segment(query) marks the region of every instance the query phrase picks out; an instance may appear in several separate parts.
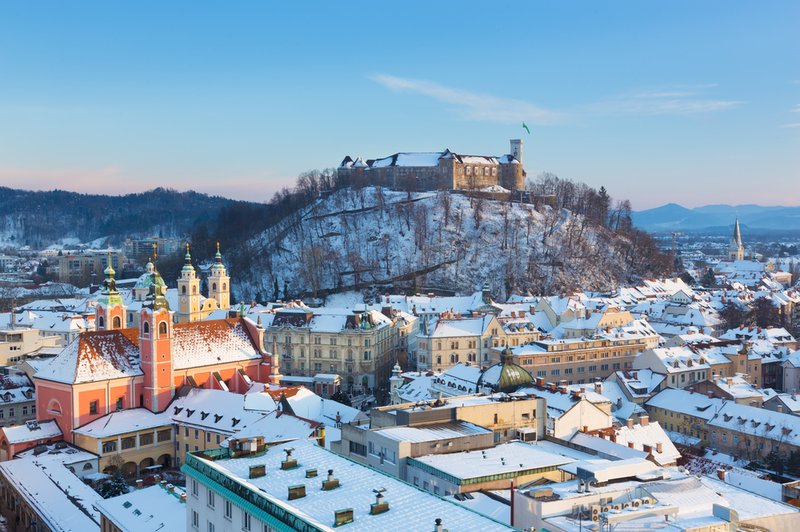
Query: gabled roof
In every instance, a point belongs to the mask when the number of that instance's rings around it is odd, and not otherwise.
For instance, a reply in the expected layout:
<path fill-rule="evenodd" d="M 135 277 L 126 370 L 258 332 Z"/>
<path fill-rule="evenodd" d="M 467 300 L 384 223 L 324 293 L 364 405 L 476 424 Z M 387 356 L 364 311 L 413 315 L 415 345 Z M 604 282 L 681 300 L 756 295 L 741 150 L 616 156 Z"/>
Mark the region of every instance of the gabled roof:
<path fill-rule="evenodd" d="M 83 333 L 65 348 L 45 367 L 36 374 L 33 378 L 71 384 L 75 383 L 94 382 L 141 375 L 138 328 Z M 174 368 L 178 370 L 262 358 L 254 335 L 252 323 L 244 319 L 223 319 L 173 325 L 172 352 Z"/>
<path fill-rule="evenodd" d="M 119 329 L 121 330 L 85 332 L 81 334 L 44 368 L 33 376 L 33 378 L 65 383 L 79 383 L 135 376 L 142 374 L 139 364 L 139 342 L 137 329 Z"/>

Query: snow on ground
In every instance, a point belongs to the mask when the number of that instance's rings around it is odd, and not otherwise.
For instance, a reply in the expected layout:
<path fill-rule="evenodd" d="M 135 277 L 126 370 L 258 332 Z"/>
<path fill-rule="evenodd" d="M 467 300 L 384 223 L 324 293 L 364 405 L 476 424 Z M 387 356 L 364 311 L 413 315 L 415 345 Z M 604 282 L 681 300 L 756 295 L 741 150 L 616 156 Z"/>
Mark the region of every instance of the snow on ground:
<path fill-rule="evenodd" d="M 486 280 L 492 284 L 491 289 L 500 296 L 507 287 L 550 289 L 554 287 L 579 286 L 584 289 L 606 289 L 618 283 L 627 273 L 615 251 L 613 238 L 589 225 L 584 226 L 582 217 L 545 207 L 539 212 L 532 205 L 468 197 L 460 192 L 409 193 L 369 187 L 357 190 L 341 190 L 322 198 L 251 240 L 254 251 L 266 252 L 271 259 L 254 265 L 241 281 L 256 293 L 272 298 L 276 277 L 280 288 L 288 285 L 288 293 L 298 294 L 308 290 L 346 290 L 392 280 L 409 283 L 415 276 L 421 286 L 443 286 L 469 292 Z"/>

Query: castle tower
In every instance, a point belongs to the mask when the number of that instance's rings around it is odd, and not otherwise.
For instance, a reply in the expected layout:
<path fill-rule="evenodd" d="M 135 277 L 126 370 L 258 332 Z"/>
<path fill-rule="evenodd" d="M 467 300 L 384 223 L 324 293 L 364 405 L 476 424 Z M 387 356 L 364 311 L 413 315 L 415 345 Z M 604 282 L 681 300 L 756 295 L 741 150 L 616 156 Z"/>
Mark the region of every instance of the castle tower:
<path fill-rule="evenodd" d="M 510 142 L 510 154 L 522 164 L 523 162 L 523 139 L 511 139 Z"/>
<path fill-rule="evenodd" d="M 728 255 L 731 260 L 744 260 L 744 249 L 741 237 L 739 222 L 738 217 L 736 219 L 732 238 L 730 242 Z"/>
<path fill-rule="evenodd" d="M 115 277 L 115 270 L 113 269 L 111 255 L 109 250 L 107 261 L 107 266 L 104 271 L 106 277 L 95 309 L 95 321 L 97 330 L 111 330 L 124 328 L 125 324 L 126 309 L 120 294 L 116 288 Z"/>
<path fill-rule="evenodd" d="M 185 263 L 181 271 L 181 276 L 178 280 L 179 307 L 177 317 L 178 323 L 184 323 L 198 321 L 200 318 L 200 280 L 197 278 L 195 269 L 191 263 L 191 257 L 189 249 L 189 245 L 187 242 L 186 246 Z"/>
<path fill-rule="evenodd" d="M 172 313 L 164 295 L 166 287 L 159 273 L 155 270 L 152 275 L 152 280 L 149 293 L 140 312 L 139 342 L 140 346 L 140 362 L 144 377 L 144 385 L 143 394 L 140 400 L 141 405 L 153 412 L 159 412 L 164 410 L 172 399 L 174 392 L 173 366 L 171 352 L 171 346 L 173 330 L 172 323 Z"/>
<path fill-rule="evenodd" d="M 217 251 L 215 257 L 215 262 L 211 268 L 211 272 L 208 278 L 209 293 L 209 297 L 216 300 L 220 309 L 227 310 L 230 308 L 230 287 L 229 278 L 222 260 L 219 243 L 218 241 L 217 246 Z"/>

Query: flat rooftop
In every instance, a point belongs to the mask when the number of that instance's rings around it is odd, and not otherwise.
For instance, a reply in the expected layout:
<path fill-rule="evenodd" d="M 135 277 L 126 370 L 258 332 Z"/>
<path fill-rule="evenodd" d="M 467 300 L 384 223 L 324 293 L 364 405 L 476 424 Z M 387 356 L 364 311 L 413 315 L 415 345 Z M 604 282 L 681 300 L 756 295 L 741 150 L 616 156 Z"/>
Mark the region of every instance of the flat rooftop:
<path fill-rule="evenodd" d="M 520 442 L 511 442 L 483 450 L 469 451 L 455 453 L 427 455 L 408 459 L 408 465 L 414 467 L 418 464 L 422 464 L 459 480 L 475 479 L 486 476 L 510 474 L 514 475 L 531 474 L 540 469 L 555 468 L 573 462 L 571 458 L 541 450 L 532 445 Z"/>
<path fill-rule="evenodd" d="M 125 532 L 149 532 L 177 530 L 184 530 L 186 526 L 186 503 L 180 499 L 184 492 L 180 487 L 174 487 L 171 493 L 167 486 L 155 485 L 95 503 L 96 507 L 118 527 Z"/>
<path fill-rule="evenodd" d="M 379 429 L 375 431 L 388 438 L 399 441 L 408 441 L 413 443 L 417 443 L 450 439 L 473 435 L 477 435 L 491 433 L 492 431 L 483 427 L 467 422 L 461 422 L 433 423 L 425 425 L 411 426 L 398 426 Z"/>
<path fill-rule="evenodd" d="M 354 521 L 335 529 L 348 531 L 399 530 L 433 530 L 435 520 L 441 517 L 445 529 L 493 531 L 510 530 L 508 526 L 449 501 L 430 494 L 404 482 L 335 454 L 309 441 L 297 441 L 272 447 L 267 452 L 234 458 L 229 458 L 214 452 L 189 454 L 183 470 L 190 476 L 210 479 L 215 482 L 234 480 L 237 488 L 247 490 L 248 501 L 262 508 L 275 507 L 277 512 L 286 509 L 312 526 L 324 530 L 334 530 L 334 514 L 338 510 L 353 508 Z M 375 501 L 377 489 L 382 489 L 389 511 L 376 515 L 370 515 L 370 505 Z M 329 469 L 333 469 L 333 476 L 340 481 L 340 487 L 326 491 L 319 488 Z M 306 485 L 306 497 L 288 501 L 288 486 Z M 292 448 L 292 458 L 297 460 L 298 468 L 281 471 L 280 464 L 286 457 L 284 450 Z M 266 476 L 249 479 L 249 467 L 265 465 Z M 315 478 L 306 478 L 306 469 L 317 469 L 319 476 Z"/>

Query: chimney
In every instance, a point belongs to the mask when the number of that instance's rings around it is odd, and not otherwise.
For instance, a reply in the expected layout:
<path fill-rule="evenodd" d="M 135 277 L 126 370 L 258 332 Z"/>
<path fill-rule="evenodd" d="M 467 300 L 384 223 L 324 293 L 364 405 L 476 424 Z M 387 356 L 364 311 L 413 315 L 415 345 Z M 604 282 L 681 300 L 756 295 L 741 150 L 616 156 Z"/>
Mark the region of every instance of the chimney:
<path fill-rule="evenodd" d="M 634 442 L 630 441 L 628 441 L 628 447 L 632 449 L 634 448 Z"/>
<path fill-rule="evenodd" d="M 436 518 L 435 521 L 435 525 L 434 532 L 443 532 L 443 526 L 442 519 L 440 518 Z"/>
<path fill-rule="evenodd" d="M 588 427 L 587 425 L 583 425 L 582 430 L 583 433 L 588 433 Z"/>
<path fill-rule="evenodd" d="M 136 485 L 136 489 L 142 489 L 143 487 L 143 480 L 141 479 L 137 479 L 135 483 Z"/>
<path fill-rule="evenodd" d="M 610 436 L 610 441 L 616 443 L 616 433 L 611 433 Z"/>
<path fill-rule="evenodd" d="M 639 422 L 641 426 L 648 426 L 649 424 L 649 416 L 647 415 L 643 415 L 639 417 Z"/>
<path fill-rule="evenodd" d="M 626 421 L 627 428 L 632 429 L 634 425 L 634 421 L 633 418 L 628 418 Z"/>
<path fill-rule="evenodd" d="M 710 398 L 714 398 L 714 394 L 715 395 L 713 390 L 709 390 L 707 393 L 708 397 Z"/>
<path fill-rule="evenodd" d="M 595 393 L 600 394 L 602 393 L 602 382 L 600 381 L 596 381 L 594 384 L 594 389 Z"/>
<path fill-rule="evenodd" d="M 632 373 L 632 377 L 634 380 L 638 380 L 638 373 L 639 372 L 635 371 L 633 372 Z"/>
<path fill-rule="evenodd" d="M 663 452 L 663 445 L 661 442 L 657 442 L 656 445 L 656 452 L 660 454 L 661 453 Z"/>
<path fill-rule="evenodd" d="M 522 310 L 519 311 L 519 316 L 520 318 L 524 318 L 526 313 L 526 312 Z"/>
<path fill-rule="evenodd" d="M 779 413 L 783 413 L 783 405 L 779 403 L 776 406 L 776 411 Z"/>
<path fill-rule="evenodd" d="M 535 309 L 534 305 L 529 305 L 529 312 L 531 315 L 535 314 Z"/>
<path fill-rule="evenodd" d="M 717 469 L 717 475 L 720 480 L 724 482 L 726 479 L 727 471 L 724 469 L 721 468 Z"/>
<path fill-rule="evenodd" d="M 186 493 L 182 493 L 180 497 L 181 501 L 181 502 L 185 503 L 187 498 L 187 497 Z"/>
<path fill-rule="evenodd" d="M 174 485 L 170 483 L 170 484 L 167 485 L 167 488 L 170 493 L 174 492 Z"/>

